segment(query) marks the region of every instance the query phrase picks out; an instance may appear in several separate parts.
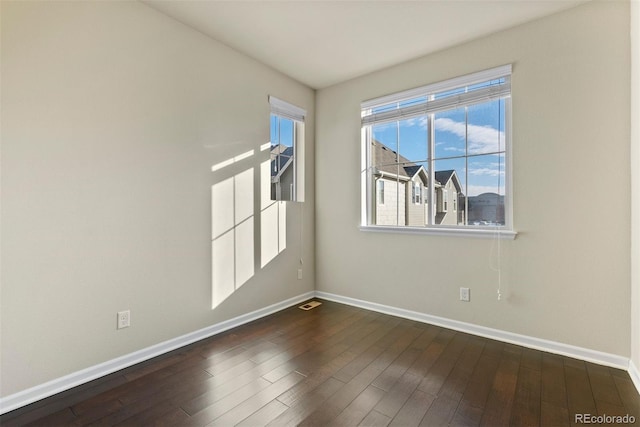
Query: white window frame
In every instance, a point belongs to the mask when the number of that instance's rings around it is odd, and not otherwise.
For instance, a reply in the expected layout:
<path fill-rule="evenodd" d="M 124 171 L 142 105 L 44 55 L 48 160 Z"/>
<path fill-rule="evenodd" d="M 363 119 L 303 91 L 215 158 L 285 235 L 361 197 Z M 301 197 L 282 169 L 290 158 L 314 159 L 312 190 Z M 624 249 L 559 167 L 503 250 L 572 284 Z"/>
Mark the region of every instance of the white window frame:
<path fill-rule="evenodd" d="M 283 199 L 276 189 L 276 200 L 304 202 L 304 196 L 304 126 L 306 114 L 306 110 L 271 95 L 269 95 L 268 99 L 270 106 L 270 115 L 274 115 L 280 119 L 288 119 L 293 121 L 293 152 L 291 159 L 293 170 L 292 182 L 290 185 L 290 199 Z"/>
<path fill-rule="evenodd" d="M 511 85 L 512 65 L 507 65 L 494 68 L 405 91 L 365 101 L 361 104 L 362 120 L 361 142 L 362 146 L 361 166 L 361 231 L 367 231 L 419 234 L 430 234 L 475 237 L 484 237 L 514 239 L 517 234 L 513 227 L 512 158 L 511 103 Z M 504 198 L 505 226 L 478 227 L 469 225 L 453 226 L 428 225 L 424 227 L 396 226 L 383 226 L 373 225 L 370 201 L 372 188 L 371 147 L 371 128 L 373 124 L 396 121 L 452 109 L 463 106 L 468 106 L 501 98 L 505 99 L 505 191 Z M 435 100 L 428 95 L 501 78 L 505 78 L 505 83 L 441 99 Z M 430 101 L 387 111 L 372 113 L 374 108 L 395 102 L 400 102 L 426 95 Z M 430 186 L 427 193 L 434 191 L 434 187 Z"/>

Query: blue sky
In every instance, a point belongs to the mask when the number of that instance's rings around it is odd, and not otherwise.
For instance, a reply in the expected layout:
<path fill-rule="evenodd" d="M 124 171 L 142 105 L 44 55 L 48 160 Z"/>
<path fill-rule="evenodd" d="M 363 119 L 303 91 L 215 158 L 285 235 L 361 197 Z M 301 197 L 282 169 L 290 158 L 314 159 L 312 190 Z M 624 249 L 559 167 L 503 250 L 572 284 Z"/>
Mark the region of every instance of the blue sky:
<path fill-rule="evenodd" d="M 288 119 L 276 116 L 277 115 L 271 114 L 270 131 L 270 139 L 272 146 L 278 143 L 285 145 L 289 147 L 293 146 L 293 120 Z M 279 120 L 280 128 L 279 130 L 280 134 L 278 137 L 278 122 Z"/>
<path fill-rule="evenodd" d="M 455 169 L 464 188 L 463 192 L 470 197 L 487 192 L 497 192 L 504 195 L 504 154 L 494 154 L 505 149 L 504 100 L 496 100 L 468 107 L 467 119 L 465 124 L 465 108 L 436 113 L 434 118 L 435 136 L 434 158 L 436 171 L 441 170 Z M 395 151 L 399 151 L 401 155 L 416 163 L 427 166 L 428 116 L 420 116 L 402 121 L 373 125 L 373 137 Z M 465 159 L 465 153 L 471 155 Z"/>

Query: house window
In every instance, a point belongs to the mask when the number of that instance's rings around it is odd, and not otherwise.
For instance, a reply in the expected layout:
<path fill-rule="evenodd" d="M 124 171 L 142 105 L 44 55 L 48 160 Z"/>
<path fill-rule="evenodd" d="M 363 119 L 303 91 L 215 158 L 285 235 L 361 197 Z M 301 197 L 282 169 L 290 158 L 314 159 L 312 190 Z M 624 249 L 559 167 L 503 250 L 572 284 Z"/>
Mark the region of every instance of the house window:
<path fill-rule="evenodd" d="M 270 122 L 271 181 L 271 199 L 286 201 L 304 201 L 304 172 L 303 163 L 304 143 L 304 119 L 307 111 L 274 97 L 270 95 L 269 102 L 271 107 Z"/>
<path fill-rule="evenodd" d="M 416 182 L 413 185 L 413 203 L 416 204 L 421 204 L 422 202 L 422 187 L 420 183 Z"/>
<path fill-rule="evenodd" d="M 437 202 L 425 205 L 423 227 L 429 229 L 447 228 L 456 230 L 495 229 L 510 231 L 512 227 L 510 188 L 510 169 L 511 65 L 496 68 L 363 102 L 362 109 L 363 178 L 362 183 L 363 199 L 362 226 L 367 227 L 388 226 L 371 213 L 370 197 L 373 185 L 381 176 L 400 189 L 413 183 L 411 197 L 414 204 L 430 199 Z M 408 211 L 409 193 L 406 198 L 399 197 L 395 204 L 397 222 L 394 227 L 414 227 L 419 223 L 418 212 Z"/>
<path fill-rule="evenodd" d="M 377 203 L 380 205 L 384 205 L 384 198 L 385 194 L 384 183 L 385 185 L 384 180 L 380 179 L 377 182 Z"/>

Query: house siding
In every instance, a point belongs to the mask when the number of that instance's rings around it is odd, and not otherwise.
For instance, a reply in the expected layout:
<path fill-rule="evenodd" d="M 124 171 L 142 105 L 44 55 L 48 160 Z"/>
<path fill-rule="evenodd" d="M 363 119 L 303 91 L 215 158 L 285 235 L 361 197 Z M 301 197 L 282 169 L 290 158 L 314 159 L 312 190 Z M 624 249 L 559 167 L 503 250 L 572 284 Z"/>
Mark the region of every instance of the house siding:
<path fill-rule="evenodd" d="M 373 222 L 377 225 L 404 225 L 406 217 L 404 206 L 406 201 L 406 184 L 403 182 L 398 182 L 390 179 L 380 178 L 384 183 L 384 204 L 379 204 L 376 199 L 377 193 L 374 196 L 375 209 L 376 215 Z"/>

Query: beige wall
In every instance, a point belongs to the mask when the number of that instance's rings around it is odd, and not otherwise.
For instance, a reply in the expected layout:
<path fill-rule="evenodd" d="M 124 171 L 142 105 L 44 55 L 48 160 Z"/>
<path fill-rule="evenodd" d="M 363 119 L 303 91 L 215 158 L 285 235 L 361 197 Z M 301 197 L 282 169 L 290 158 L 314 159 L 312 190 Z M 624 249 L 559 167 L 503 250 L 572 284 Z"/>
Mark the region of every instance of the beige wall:
<path fill-rule="evenodd" d="M 6 396 L 53 379 L 309 291 L 314 290 L 314 158 L 314 91 L 228 48 L 138 2 L 1 2 L 2 144 L 2 291 L 1 396 Z M 306 131 L 306 204 L 287 204 L 287 248 L 261 269 L 259 195 L 254 196 L 255 274 L 238 290 L 212 311 L 211 268 L 211 186 L 219 179 L 252 169 L 257 192 L 260 162 L 270 155 L 258 148 L 269 140 L 269 93 L 308 110 Z M 211 166 L 252 149 L 256 154 L 212 175 Z M 116 311 L 131 309 L 132 327 L 116 331 Z M 304 280 L 298 281 L 301 215 L 304 215 Z"/>
<path fill-rule="evenodd" d="M 631 332 L 631 356 L 636 369 L 640 369 L 640 1 L 634 0 L 631 4 L 631 82 L 632 86 L 631 93 L 631 140 L 632 214 L 632 244 L 631 258 L 632 266 L 631 299 L 632 303 Z"/>
<path fill-rule="evenodd" d="M 319 91 L 317 95 L 317 122 L 316 177 L 317 289 L 323 291 L 628 357 L 630 353 L 630 272 L 629 249 L 630 216 L 629 153 L 629 4 L 624 2 L 591 2 L 586 5 Z M 496 242 L 482 239 L 363 232 L 359 230 L 360 101 L 513 62 L 513 105 L 514 225 L 519 234 L 515 241 L 502 241 L 502 301 L 497 301 Z M 471 303 L 458 302 L 459 286 L 471 287 Z M 616 206 L 591 209 L 604 193 Z M 381 264 L 375 255 L 386 248 L 392 258 Z"/>

